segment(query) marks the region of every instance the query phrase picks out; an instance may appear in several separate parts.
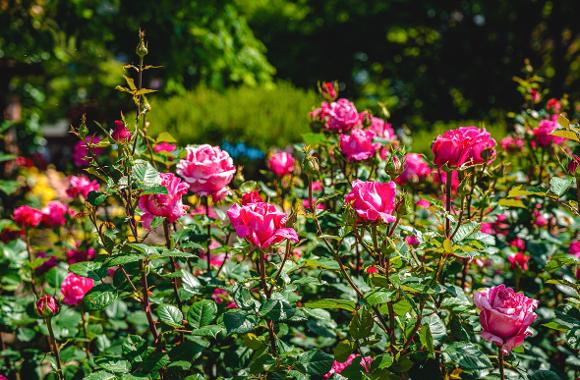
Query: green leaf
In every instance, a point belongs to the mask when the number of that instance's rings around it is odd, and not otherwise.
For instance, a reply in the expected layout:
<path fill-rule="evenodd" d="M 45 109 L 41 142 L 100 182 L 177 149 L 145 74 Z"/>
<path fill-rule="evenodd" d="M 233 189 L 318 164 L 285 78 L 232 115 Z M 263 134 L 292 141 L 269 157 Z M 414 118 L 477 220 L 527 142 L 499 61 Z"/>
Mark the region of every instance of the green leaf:
<path fill-rule="evenodd" d="M 460 226 L 457 230 L 454 237 L 453 238 L 453 242 L 456 243 L 461 241 L 465 239 L 476 232 L 478 232 L 480 228 L 480 224 L 476 222 L 470 222 Z"/>
<path fill-rule="evenodd" d="M 374 324 L 373 315 L 365 308 L 361 308 L 354 314 L 352 319 L 349 325 L 349 329 L 350 335 L 354 338 L 362 338 L 367 337 L 370 333 Z"/>
<path fill-rule="evenodd" d="M 88 311 L 95 311 L 102 310 L 112 303 L 117 299 L 118 295 L 117 291 L 112 285 L 108 284 L 100 284 L 95 286 L 85 295 L 83 299 L 83 303 Z"/>
<path fill-rule="evenodd" d="M 333 309 L 341 309 L 349 311 L 354 311 L 355 309 L 356 303 L 353 301 L 342 299 L 323 299 L 315 301 L 306 302 L 304 306 L 310 308 Z"/>
<path fill-rule="evenodd" d="M 140 255 L 128 254 L 130 255 L 122 255 L 114 256 L 107 260 L 104 264 L 104 266 L 108 267 L 121 266 L 130 263 L 134 262 L 139 261 L 144 257 Z"/>
<path fill-rule="evenodd" d="M 239 311 L 232 311 L 224 313 L 223 318 L 225 326 L 227 330 L 228 334 L 233 333 L 244 333 L 248 332 L 252 329 L 254 325 L 253 318 L 244 314 Z"/>
<path fill-rule="evenodd" d="M 475 345 L 469 342 L 456 342 L 443 349 L 444 353 L 449 356 L 450 360 L 455 363 L 460 367 L 465 370 L 471 371 L 476 370 L 481 370 L 494 367 L 493 365 L 486 355 Z"/>
<path fill-rule="evenodd" d="M 561 379 L 555 372 L 548 370 L 540 370 L 535 372 L 531 375 L 529 379 L 532 380 L 561 380 Z"/>
<path fill-rule="evenodd" d="M 107 195 L 103 193 L 95 191 L 91 191 L 87 196 L 87 200 L 90 204 L 94 206 L 98 206 L 105 202 L 107 198 Z"/>
<path fill-rule="evenodd" d="M 182 313 L 178 307 L 171 305 L 163 304 L 158 308 L 157 313 L 161 321 L 165 323 L 170 326 L 177 328 L 182 328 L 183 324 L 182 323 L 184 318 Z"/>
<path fill-rule="evenodd" d="M 187 315 L 187 319 L 191 326 L 196 329 L 209 325 L 214 319 L 217 313 L 217 306 L 215 302 L 210 300 L 203 300 L 194 303 L 189 309 Z"/>
<path fill-rule="evenodd" d="M 184 290 L 190 293 L 197 293 L 201 285 L 200 281 L 194 276 L 189 272 L 185 270 L 182 270 L 182 285 Z"/>
<path fill-rule="evenodd" d="M 6 194 L 7 195 L 11 195 L 15 193 L 19 188 L 19 184 L 17 181 L 7 180 L 0 180 L 0 191 Z"/>
<path fill-rule="evenodd" d="M 550 191 L 560 197 L 561 196 L 573 185 L 574 181 L 574 179 L 570 177 L 569 178 L 565 178 L 553 177 L 550 181 Z"/>
<path fill-rule="evenodd" d="M 348 357 L 355 349 L 356 348 L 353 342 L 348 340 L 341 340 L 334 349 L 333 351 L 335 359 L 340 362 L 345 362 Z"/>
<path fill-rule="evenodd" d="M 221 325 L 209 325 L 196 329 L 192 330 L 191 334 L 195 336 L 207 337 L 211 337 L 215 339 L 219 334 L 225 330 L 225 328 Z"/>
<path fill-rule="evenodd" d="M 266 302 L 262 305 L 260 309 L 260 313 L 264 315 L 268 319 L 276 321 L 282 321 L 287 320 L 294 315 L 296 310 L 286 300 L 280 299 L 271 299 Z"/>
<path fill-rule="evenodd" d="M 334 360 L 333 356 L 322 351 L 315 350 L 307 353 L 301 356 L 299 364 L 306 371 L 308 375 L 320 377 L 327 373 L 330 369 Z"/>
<path fill-rule="evenodd" d="M 90 278 L 95 280 L 99 280 L 107 274 L 107 268 L 103 268 L 102 263 L 94 261 L 86 261 L 73 264 L 69 267 L 69 271 L 83 277 Z"/>
<path fill-rule="evenodd" d="M 161 185 L 161 179 L 160 174 L 148 161 L 137 159 L 139 160 L 135 160 L 135 164 L 133 168 L 133 177 L 140 183 L 142 187 L 146 188 L 150 188 Z"/>
<path fill-rule="evenodd" d="M 83 380 L 113 380 L 116 378 L 115 375 L 105 371 L 96 371 L 98 372 L 94 372 L 83 378 Z"/>
<path fill-rule="evenodd" d="M 98 366 L 103 369 L 109 372 L 118 373 L 129 373 L 131 369 L 131 366 L 128 360 L 119 360 L 117 361 L 112 361 L 97 363 Z"/>

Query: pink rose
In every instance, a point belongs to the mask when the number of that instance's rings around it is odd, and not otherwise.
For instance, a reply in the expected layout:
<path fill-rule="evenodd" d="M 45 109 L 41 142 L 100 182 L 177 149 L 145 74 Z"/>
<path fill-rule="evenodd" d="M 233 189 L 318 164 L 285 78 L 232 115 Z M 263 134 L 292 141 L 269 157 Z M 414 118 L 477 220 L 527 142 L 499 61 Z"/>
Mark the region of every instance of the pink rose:
<path fill-rule="evenodd" d="M 559 113 L 561 109 L 561 104 L 559 100 L 555 98 L 552 98 L 548 100 L 546 105 L 546 109 L 553 112 L 554 113 Z"/>
<path fill-rule="evenodd" d="M 524 141 L 522 138 L 515 136 L 509 136 L 505 137 L 501 140 L 500 144 L 503 150 L 508 151 L 514 152 L 521 151 L 524 146 Z"/>
<path fill-rule="evenodd" d="M 416 246 L 420 245 L 420 242 L 418 238 L 414 235 L 410 235 L 405 238 L 406 243 L 411 246 Z"/>
<path fill-rule="evenodd" d="M 206 196 L 212 196 L 214 199 L 219 200 L 229 193 L 227 186 L 232 180 L 236 170 L 229 154 L 218 147 L 215 147 L 205 144 L 194 147 L 187 147 L 187 156 L 177 164 L 177 172 L 184 180 L 190 184 L 190 190 L 199 195 Z"/>
<path fill-rule="evenodd" d="M 335 374 L 339 374 L 343 372 L 347 368 L 351 365 L 354 359 L 361 355 L 356 354 L 352 354 L 343 362 L 339 362 L 335 360 L 332 365 L 330 371 L 323 376 L 323 379 L 327 379 L 331 378 Z M 362 357 L 360 363 L 364 370 L 364 371 L 368 373 L 373 360 L 371 356 L 365 356 L 367 357 Z"/>
<path fill-rule="evenodd" d="M 23 205 L 16 208 L 13 213 L 13 219 L 15 223 L 22 227 L 36 227 L 41 223 L 43 215 L 41 211 L 31 207 L 27 205 Z"/>
<path fill-rule="evenodd" d="M 245 193 L 244 193 L 241 198 L 241 203 L 242 205 L 246 205 L 250 203 L 263 202 L 264 202 L 264 200 L 258 191 L 250 191 Z"/>
<path fill-rule="evenodd" d="M 425 199 L 420 199 L 415 203 L 417 207 L 426 208 L 430 207 L 432 203 Z"/>
<path fill-rule="evenodd" d="M 86 167 L 93 158 L 87 157 L 89 154 L 89 148 L 86 144 L 98 144 L 101 140 L 101 138 L 97 136 L 87 136 L 84 141 L 78 141 L 75 145 L 73 149 L 73 161 L 76 167 Z M 104 149 L 102 148 L 90 148 L 91 156 L 97 156 L 103 153 Z"/>
<path fill-rule="evenodd" d="M 507 258 L 511 265 L 511 269 L 513 270 L 517 267 L 522 268 L 520 269 L 524 271 L 528 269 L 528 262 L 530 258 L 530 257 L 521 252 L 519 252 L 514 255 L 511 255 Z"/>
<path fill-rule="evenodd" d="M 548 224 L 548 220 L 547 219 L 543 214 L 542 212 L 538 210 L 534 210 L 532 213 L 533 221 L 534 224 L 539 227 L 543 227 L 547 225 Z"/>
<path fill-rule="evenodd" d="M 276 244 L 286 239 L 296 242 L 298 241 L 298 237 L 294 228 L 286 228 L 287 216 L 284 212 L 279 211 L 274 205 L 264 202 L 252 203 L 241 206 L 235 203 L 227 212 L 230 221 L 239 237 L 247 240 L 254 245 L 262 249 L 267 249 L 271 244 Z"/>
<path fill-rule="evenodd" d="M 69 177 L 69 186 L 66 192 L 69 197 L 74 198 L 78 196 L 82 196 L 83 198 L 87 198 L 88 194 L 92 191 L 98 191 L 100 187 L 96 180 L 91 180 L 87 177 L 83 175 L 78 176 L 73 176 Z"/>
<path fill-rule="evenodd" d="M 548 147 L 553 144 L 562 144 L 565 140 L 564 138 L 552 135 L 553 132 L 557 129 L 558 125 L 556 121 L 557 120 L 545 119 L 540 121 L 539 126 L 532 130 L 534 137 L 534 142 L 543 147 Z"/>
<path fill-rule="evenodd" d="M 368 159 L 372 157 L 381 146 L 377 143 L 373 143 L 375 133 L 370 130 L 364 130 L 356 128 L 351 131 L 350 135 L 344 134 L 340 134 L 340 147 L 342 152 L 349 161 L 359 161 Z"/>
<path fill-rule="evenodd" d="M 68 212 L 68 207 L 59 201 L 50 201 L 46 207 L 42 209 L 42 224 L 49 227 L 55 227 L 64 225 L 67 222 L 65 217 Z"/>
<path fill-rule="evenodd" d="M 36 303 L 36 310 L 39 316 L 44 317 L 51 317 L 57 314 L 59 310 L 59 306 L 57 300 L 52 296 L 47 294 L 39 298 Z"/>
<path fill-rule="evenodd" d="M 166 142 L 160 142 L 156 144 L 155 143 L 154 149 L 155 153 L 168 152 L 174 152 L 172 151 L 176 150 L 176 145 Z"/>
<path fill-rule="evenodd" d="M 432 146 L 432 150 L 435 164 L 440 167 L 446 165 L 451 168 L 458 168 L 464 165 L 471 165 L 480 164 L 493 161 L 495 157 L 495 148 L 496 142 L 484 128 L 478 128 L 473 126 L 469 126 L 447 131 L 435 139 Z"/>
<path fill-rule="evenodd" d="M 231 309 L 238 308 L 237 304 L 234 301 L 226 290 L 222 288 L 215 288 L 212 293 L 211 297 L 218 305 L 224 303 L 226 303 L 226 307 L 227 309 Z"/>
<path fill-rule="evenodd" d="M 378 117 L 372 117 L 370 127 L 369 125 L 369 130 L 373 131 L 378 138 L 384 139 L 389 141 L 393 141 L 397 139 L 397 137 L 393 129 L 391 124 Z"/>
<path fill-rule="evenodd" d="M 524 249 L 525 251 L 525 242 L 524 240 L 520 238 L 517 238 L 513 240 L 508 244 L 511 246 L 523 251 Z"/>
<path fill-rule="evenodd" d="M 68 305 L 74 306 L 79 304 L 82 300 L 87 292 L 93 288 L 94 284 L 93 279 L 79 276 L 73 273 L 69 273 L 63 281 L 61 285 L 61 292 L 63 296 L 63 302 Z"/>
<path fill-rule="evenodd" d="M 567 166 L 568 173 L 573 176 L 575 176 L 577 169 L 580 164 L 580 156 L 573 154 Z"/>
<path fill-rule="evenodd" d="M 397 219 L 393 215 L 395 206 L 396 186 L 394 182 L 380 183 L 382 182 L 367 182 L 357 180 L 353 182 L 352 189 L 345 197 L 345 203 L 350 204 L 356 212 L 360 220 L 365 221 L 382 221 L 386 223 L 394 222 Z"/>
<path fill-rule="evenodd" d="M 512 349 L 522 344 L 526 336 L 532 335 L 527 329 L 537 317 L 534 311 L 538 305 L 538 301 L 527 297 L 524 294 L 516 293 L 513 289 L 505 287 L 503 284 L 475 293 L 474 298 L 475 305 L 480 309 L 480 322 L 483 329 L 482 337 L 487 340 L 501 347 L 504 354 L 508 354 Z"/>
<path fill-rule="evenodd" d="M 580 241 L 577 240 L 570 243 L 569 249 L 568 253 L 578 258 L 580 258 Z"/>
<path fill-rule="evenodd" d="M 167 189 L 167 194 L 147 194 L 140 196 L 138 204 L 140 209 L 144 212 L 142 219 L 143 225 L 147 228 L 151 228 L 151 223 L 156 216 L 166 218 L 170 223 L 174 222 L 186 213 L 187 207 L 182 202 L 182 196 L 188 193 L 188 187 L 186 183 L 182 182 L 180 178 L 171 173 L 160 173 L 161 185 Z"/>
<path fill-rule="evenodd" d="M 330 103 L 323 102 L 320 109 L 315 110 L 311 113 L 311 117 L 319 120 L 324 123 L 324 128 L 330 131 L 339 132 L 347 131 L 360 124 L 361 118 L 353 103 L 343 98 L 341 98 L 334 102 Z"/>
<path fill-rule="evenodd" d="M 71 265 L 78 262 L 89 261 L 94 259 L 96 253 L 95 249 L 91 247 L 84 249 L 77 243 L 76 248 L 68 250 L 66 253 L 66 259 L 68 264 Z"/>
<path fill-rule="evenodd" d="M 287 175 L 292 173 L 294 169 L 294 159 L 292 155 L 286 152 L 282 151 L 271 155 L 268 161 L 268 166 L 273 173 L 280 177 Z"/>
<path fill-rule="evenodd" d="M 395 179 L 398 184 L 414 183 L 418 183 L 424 178 L 431 174 L 431 169 L 428 164 L 424 160 L 420 154 L 414 153 L 409 153 L 405 155 L 405 160 L 403 168 L 403 172 Z"/>
<path fill-rule="evenodd" d="M 124 143 L 128 142 L 131 138 L 131 133 L 122 120 L 115 120 L 114 125 L 115 123 L 115 127 L 111 134 L 111 136 L 116 142 L 120 143 Z"/>

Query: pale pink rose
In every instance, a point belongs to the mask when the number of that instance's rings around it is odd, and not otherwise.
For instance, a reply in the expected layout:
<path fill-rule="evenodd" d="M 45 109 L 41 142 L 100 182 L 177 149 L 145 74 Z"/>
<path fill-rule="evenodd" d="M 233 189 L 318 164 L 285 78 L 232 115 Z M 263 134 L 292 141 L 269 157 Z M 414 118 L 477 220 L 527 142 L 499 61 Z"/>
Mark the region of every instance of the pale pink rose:
<path fill-rule="evenodd" d="M 39 298 L 36 303 L 36 310 L 38 315 L 42 317 L 51 317 L 55 315 L 59 312 L 59 306 L 57 300 L 52 296 L 47 294 Z"/>
<path fill-rule="evenodd" d="M 167 194 L 146 194 L 139 197 L 139 207 L 144 213 L 142 217 L 142 221 L 145 228 L 150 228 L 152 220 L 156 217 L 162 217 L 166 218 L 168 222 L 172 223 L 181 217 L 186 214 L 187 207 L 183 205 L 182 198 L 188 191 L 188 187 L 186 183 L 182 182 L 180 178 L 171 173 L 160 173 L 161 185 L 167 189 Z"/>
<path fill-rule="evenodd" d="M 84 249 L 79 242 L 74 249 L 70 249 L 66 251 L 66 259 L 68 264 L 71 265 L 78 262 L 89 261 L 94 259 L 96 252 L 94 248 L 91 247 Z"/>
<path fill-rule="evenodd" d="M 68 207 L 60 201 L 51 201 L 42 210 L 42 224 L 49 227 L 55 227 L 65 225 L 66 221 L 65 215 L 66 216 L 68 212 Z"/>
<path fill-rule="evenodd" d="M 186 148 L 187 152 L 187 156 L 177 164 L 177 172 L 190 186 L 191 191 L 202 196 L 211 196 L 216 200 L 222 199 L 229 191 L 227 186 L 233 178 L 236 170 L 233 164 L 233 161 L 229 154 L 219 148 L 205 144 L 198 146 L 190 146 Z"/>
<path fill-rule="evenodd" d="M 571 242 L 569 248 L 569 253 L 577 258 L 580 258 L 580 241 L 576 240 L 576 241 Z"/>
<path fill-rule="evenodd" d="M 548 147 L 554 144 L 556 145 L 561 144 L 566 140 L 564 138 L 552 135 L 553 132 L 557 129 L 558 125 L 556 119 L 552 118 L 553 119 L 547 119 L 541 120 L 538 126 L 532 130 L 534 137 L 534 142 L 543 147 Z"/>
<path fill-rule="evenodd" d="M 218 218 L 218 216 L 215 211 L 214 207 L 209 206 L 209 211 L 207 207 L 204 205 L 198 205 L 189 213 L 194 216 L 197 215 L 207 215 L 210 219 L 214 219 Z"/>
<path fill-rule="evenodd" d="M 519 267 L 524 271 L 528 269 L 528 262 L 530 258 L 531 257 L 527 256 L 522 252 L 519 252 L 514 255 L 512 255 L 508 256 L 508 261 L 509 261 L 511 265 L 511 269 L 513 270 L 517 267 Z"/>
<path fill-rule="evenodd" d="M 396 186 L 394 182 L 380 183 L 382 182 L 369 182 L 357 180 L 353 182 L 352 189 L 345 197 L 345 203 L 350 204 L 357 214 L 359 219 L 363 221 L 382 221 L 385 223 L 390 223 L 396 220 L 394 213 L 396 190 Z"/>
<path fill-rule="evenodd" d="M 450 168 L 458 168 L 467 165 L 481 164 L 487 162 L 491 162 L 495 157 L 495 148 L 496 142 L 484 128 L 478 128 L 473 126 L 469 126 L 447 131 L 435 139 L 432 146 L 432 150 L 435 164 L 440 167 L 445 165 Z"/>
<path fill-rule="evenodd" d="M 41 211 L 37 209 L 31 207 L 27 205 L 23 205 L 16 208 L 13 213 L 13 219 L 16 224 L 22 227 L 37 227 L 41 223 L 43 215 Z"/>
<path fill-rule="evenodd" d="M 516 293 L 513 289 L 505 287 L 503 284 L 475 293 L 474 298 L 475 305 L 480 309 L 480 322 L 483 329 L 482 336 L 485 339 L 501 347 L 504 354 L 508 354 L 512 349 L 522 344 L 526 336 L 532 335 L 527 328 L 533 323 L 537 316 L 534 312 L 538 305 L 538 301 L 527 297 L 524 294 Z"/>
<path fill-rule="evenodd" d="M 73 176 L 69 177 L 69 186 L 66 192 L 69 197 L 74 198 L 78 196 L 82 196 L 83 198 L 87 198 L 88 194 L 92 191 L 98 191 L 100 187 L 96 180 L 91 180 L 87 177 L 83 175 Z"/>
<path fill-rule="evenodd" d="M 79 304 L 82 300 L 87 292 L 93 288 L 94 284 L 93 279 L 79 276 L 73 273 L 69 273 L 63 281 L 61 285 L 61 292 L 63 296 L 63 302 L 68 305 L 74 306 Z"/>
<path fill-rule="evenodd" d="M 98 144 L 101 140 L 101 138 L 97 136 L 87 136 L 84 141 L 80 141 L 76 143 L 73 149 L 73 161 L 76 167 L 86 167 L 92 159 L 89 155 L 89 148 L 86 144 Z M 90 150 L 91 156 L 99 156 L 104 152 L 104 148 L 91 148 Z"/>
<path fill-rule="evenodd" d="M 397 139 L 397 137 L 393 129 L 391 124 L 378 117 L 371 117 L 371 123 L 368 129 L 375 133 L 376 137 L 389 141 L 393 141 Z"/>
<path fill-rule="evenodd" d="M 275 153 L 271 155 L 268 161 L 268 166 L 273 173 L 280 177 L 291 174 L 294 169 L 294 163 L 295 161 L 292 155 L 287 152 L 281 151 Z"/>
<path fill-rule="evenodd" d="M 264 200 L 258 191 L 250 191 L 245 193 L 244 193 L 241 198 L 241 203 L 242 205 L 246 205 L 250 203 L 263 202 L 264 202 Z"/>
<path fill-rule="evenodd" d="M 380 147 L 380 144 L 372 142 L 375 136 L 373 131 L 358 129 L 352 129 L 349 135 L 345 134 L 340 134 L 340 147 L 342 152 L 349 161 L 359 161 L 368 159 L 372 157 Z"/>
<path fill-rule="evenodd" d="M 235 203 L 227 212 L 229 219 L 239 237 L 245 239 L 254 245 L 261 249 L 265 249 L 286 239 L 296 242 L 298 241 L 298 237 L 294 228 L 286 228 L 287 216 L 284 212 L 278 210 L 274 205 L 264 202 L 258 202 L 241 206 Z"/>
<path fill-rule="evenodd" d="M 346 361 L 342 362 L 334 361 L 330 370 L 330 371 L 323 376 L 323 379 L 327 379 L 331 378 L 335 374 L 339 374 L 343 372 L 347 368 L 351 365 L 354 359 L 361 355 L 356 354 L 352 354 L 347 357 Z M 360 363 L 363 368 L 365 372 L 369 372 L 373 359 L 369 356 L 365 356 L 367 357 L 362 357 Z"/>
<path fill-rule="evenodd" d="M 155 153 L 167 152 L 169 153 L 174 151 L 175 149 L 176 151 L 176 145 L 172 144 L 168 142 L 160 142 L 156 144 L 155 143 L 154 149 Z"/>
<path fill-rule="evenodd" d="M 514 152 L 521 151 L 525 144 L 524 139 L 521 138 L 516 136 L 506 136 L 501 140 L 500 144 L 503 150 L 508 151 Z"/>
<path fill-rule="evenodd" d="M 124 143 L 128 142 L 131 138 L 131 133 L 122 120 L 115 120 L 114 125 L 115 123 L 115 127 L 111 133 L 111 137 L 117 142 L 120 143 Z"/>
<path fill-rule="evenodd" d="M 396 179 L 397 184 L 417 183 L 423 179 L 431 174 L 431 169 L 427 163 L 420 154 L 414 153 L 409 153 L 405 155 L 405 159 L 403 167 L 403 171 Z"/>

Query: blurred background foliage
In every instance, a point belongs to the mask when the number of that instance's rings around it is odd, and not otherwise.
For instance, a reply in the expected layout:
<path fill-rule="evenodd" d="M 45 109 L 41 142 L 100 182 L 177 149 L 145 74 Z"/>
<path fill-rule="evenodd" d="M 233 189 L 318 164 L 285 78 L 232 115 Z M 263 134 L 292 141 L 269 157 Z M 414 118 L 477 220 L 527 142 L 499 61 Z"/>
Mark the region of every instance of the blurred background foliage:
<path fill-rule="evenodd" d="M 148 72 L 145 86 L 160 90 L 153 99 L 152 126 L 154 131 L 168 130 L 184 142 L 242 141 L 264 149 L 272 143 L 281 146 L 297 140 L 307 125 L 307 112 L 315 102 L 314 91 L 317 80 L 338 80 L 345 96 L 355 99 L 359 108 L 373 108 L 381 101 L 391 110 L 393 125 L 410 127 L 427 144 L 438 125 L 455 125 L 462 120 L 481 120 L 500 131 L 506 124 L 505 111 L 517 109 L 521 101 L 511 77 L 518 75 L 526 57 L 545 79 L 553 97 L 568 93 L 577 100 L 580 90 L 580 40 L 578 36 L 580 2 L 572 0 L 553 1 L 523 0 L 421 1 L 386 0 L 327 0 L 158 0 L 154 2 L 131 0 L 0 0 L 0 105 L 3 109 L 19 103 L 22 115 L 3 115 L 16 121 L 23 139 L 40 131 L 40 126 L 65 118 L 67 123 L 76 123 L 84 112 L 89 119 L 110 123 L 121 111 L 129 112 L 131 108 L 113 88 L 122 81 L 122 63 L 133 63 L 138 28 L 146 30 L 150 53 L 146 62 L 163 68 Z"/>

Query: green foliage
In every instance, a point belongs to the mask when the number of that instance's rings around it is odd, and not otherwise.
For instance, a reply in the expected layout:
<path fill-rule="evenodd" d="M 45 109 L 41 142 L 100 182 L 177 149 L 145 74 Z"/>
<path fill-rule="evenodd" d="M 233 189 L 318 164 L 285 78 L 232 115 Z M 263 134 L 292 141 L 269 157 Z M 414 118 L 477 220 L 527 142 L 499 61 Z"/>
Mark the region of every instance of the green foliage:
<path fill-rule="evenodd" d="M 219 144 L 225 141 L 233 143 L 243 142 L 250 146 L 266 150 L 273 146 L 282 146 L 301 141 L 301 134 L 308 130 L 307 114 L 311 109 L 315 97 L 314 93 L 301 90 L 285 82 L 280 82 L 276 86 L 266 88 L 258 87 L 254 88 L 248 87 L 230 88 L 221 93 L 204 87 L 200 87 L 190 92 L 164 100 L 154 100 L 149 118 L 152 135 L 167 131 L 182 143 L 208 143 Z"/>

